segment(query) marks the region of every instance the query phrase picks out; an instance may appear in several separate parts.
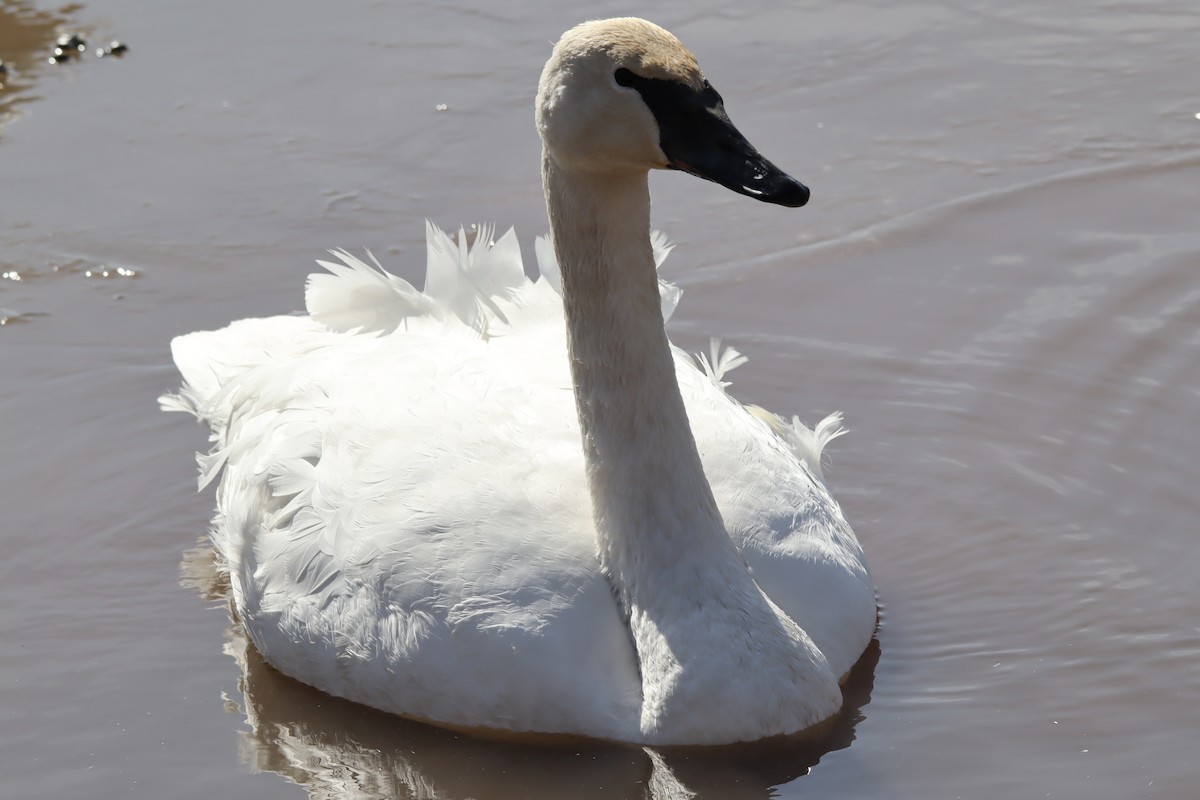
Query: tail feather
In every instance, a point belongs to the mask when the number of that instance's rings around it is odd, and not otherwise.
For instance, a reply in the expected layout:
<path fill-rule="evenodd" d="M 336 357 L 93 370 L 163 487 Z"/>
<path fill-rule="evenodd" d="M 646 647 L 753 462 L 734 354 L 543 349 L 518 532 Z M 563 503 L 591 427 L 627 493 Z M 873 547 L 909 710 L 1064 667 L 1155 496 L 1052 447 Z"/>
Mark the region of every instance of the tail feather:
<path fill-rule="evenodd" d="M 836 411 L 829 414 L 812 429 L 803 424 L 797 416 L 793 416 L 790 422 L 767 410 L 757 406 L 747 405 L 746 408 L 756 417 L 766 423 L 819 480 L 824 481 L 822 466 L 822 457 L 826 446 L 832 441 L 848 432 L 843 426 L 843 416 L 841 412 Z"/>
<path fill-rule="evenodd" d="M 358 331 L 386 333 L 396 329 L 406 318 L 434 313 L 434 306 L 430 299 L 406 281 L 383 270 L 373 255 L 368 252 L 375 268 L 344 250 L 330 250 L 331 254 L 342 262 L 317 261 L 328 272 L 309 274 L 305 294 L 306 307 L 311 317 L 332 330 L 340 332 Z"/>
<path fill-rule="evenodd" d="M 495 301 L 509 299 L 520 287 L 527 284 L 515 231 L 511 228 L 499 241 L 492 241 L 493 225 L 478 226 L 475 241 L 468 247 L 465 228 L 459 227 L 457 242 L 431 222 L 427 221 L 427 268 L 424 294 L 474 330 L 486 335 L 492 319 L 507 324 L 507 319 Z"/>

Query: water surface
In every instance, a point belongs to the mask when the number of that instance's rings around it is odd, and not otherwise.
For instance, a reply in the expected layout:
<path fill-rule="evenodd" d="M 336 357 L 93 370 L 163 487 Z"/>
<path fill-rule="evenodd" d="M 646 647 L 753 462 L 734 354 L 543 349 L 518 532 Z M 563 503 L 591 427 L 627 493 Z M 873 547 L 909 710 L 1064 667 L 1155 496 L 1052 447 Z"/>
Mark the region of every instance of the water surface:
<path fill-rule="evenodd" d="M 60 797 L 780 797 L 1193 798 L 1200 792 L 1200 614 L 1196 453 L 1200 444 L 1200 105 L 1194 64 L 1200 17 L 1186 0 L 1070 4 L 914 2 L 665 3 L 651 11 L 613 2 L 487 5 L 358 2 L 319 8 L 274 1 L 236 8 L 181 0 L 63 5 L 0 0 L 0 222 L 0 488 L 5 556 L 0 565 L 0 795 Z M 833 446 L 828 476 L 869 555 L 883 611 L 878 641 L 856 674 L 845 723 L 827 749 L 737 760 L 632 750 L 548 751 L 475 742 L 332 700 L 278 676 L 246 649 L 202 544 L 213 497 L 194 493 L 193 451 L 206 447 L 203 429 L 156 410 L 154 398 L 177 383 L 166 346 L 177 333 L 301 308 L 303 279 L 327 247 L 370 248 L 397 274 L 420 280 L 425 216 L 447 227 L 483 219 L 516 225 L 526 244 L 545 229 L 530 101 L 551 41 L 577 20 L 624 13 L 650 14 L 694 49 L 738 125 L 767 156 L 811 185 L 814 200 L 802 211 L 765 207 L 677 173 L 654 176 L 655 222 L 678 244 L 663 272 L 686 288 L 670 334 L 693 351 L 717 335 L 752 357 L 732 378 L 739 398 L 811 420 L 841 408 L 853 433 Z M 54 35 L 73 30 L 130 44 L 127 57 L 46 63 Z"/>

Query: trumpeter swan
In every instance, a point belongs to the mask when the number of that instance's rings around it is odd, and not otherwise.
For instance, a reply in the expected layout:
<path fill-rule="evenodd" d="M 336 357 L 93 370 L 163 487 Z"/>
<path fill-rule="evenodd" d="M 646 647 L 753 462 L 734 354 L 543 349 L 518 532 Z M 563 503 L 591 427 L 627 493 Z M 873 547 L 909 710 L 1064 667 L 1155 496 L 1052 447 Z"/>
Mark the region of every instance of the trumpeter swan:
<path fill-rule="evenodd" d="M 663 325 L 679 294 L 657 281 L 656 266 L 666 249 L 650 232 L 649 169 L 679 168 L 765 202 L 801 207 L 809 190 L 760 156 L 732 124 L 692 54 L 670 33 L 641 19 L 587 22 L 562 35 L 542 73 L 535 104 L 553 248 L 539 242 L 540 279 L 527 280 L 512 231 L 496 242 L 485 228 L 470 247 L 430 226 L 425 291 L 342 252 L 306 288 L 308 315 L 246 320 L 174 339 L 171 349 L 186 383 L 163 407 L 188 410 L 211 426 L 214 448 L 200 458 L 202 484 L 221 474 L 212 538 L 230 574 L 235 610 L 256 648 L 280 671 L 330 693 L 409 717 L 457 728 L 582 736 L 642 744 L 723 744 L 801 732 L 835 715 L 841 704 L 839 684 L 873 636 L 876 604 L 862 550 L 819 474 L 820 447 L 840 429 L 835 415 L 812 431 L 728 397 L 722 374 L 743 359 L 730 350 L 696 362 L 669 343 Z"/>

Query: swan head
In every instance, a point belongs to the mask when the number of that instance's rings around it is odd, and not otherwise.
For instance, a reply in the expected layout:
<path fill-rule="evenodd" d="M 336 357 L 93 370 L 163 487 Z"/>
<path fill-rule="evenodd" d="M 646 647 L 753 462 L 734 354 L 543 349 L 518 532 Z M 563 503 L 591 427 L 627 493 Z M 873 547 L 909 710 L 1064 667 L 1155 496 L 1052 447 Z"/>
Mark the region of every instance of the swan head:
<path fill-rule="evenodd" d="M 693 54 L 671 32 L 637 17 L 585 22 L 562 35 L 543 71 L 536 100 L 536 123 L 547 157 L 563 170 L 599 173 L 614 173 L 678 168 L 764 202 L 796 207 L 807 203 L 809 189 L 762 157 L 734 126 L 725 111 L 721 97 L 705 79 Z"/>

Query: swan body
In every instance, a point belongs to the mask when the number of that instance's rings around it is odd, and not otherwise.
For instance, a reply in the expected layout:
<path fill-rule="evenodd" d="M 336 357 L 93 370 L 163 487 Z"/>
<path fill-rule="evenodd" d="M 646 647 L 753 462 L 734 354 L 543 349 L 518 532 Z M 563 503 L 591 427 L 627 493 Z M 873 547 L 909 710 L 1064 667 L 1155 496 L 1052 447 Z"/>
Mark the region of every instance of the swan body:
<path fill-rule="evenodd" d="M 654 270 L 670 248 L 650 234 L 646 170 L 674 165 L 771 202 L 802 205 L 808 192 L 750 149 L 724 162 L 669 136 L 672 93 L 687 92 L 718 108 L 690 53 L 670 33 L 638 19 L 586 23 L 563 35 L 543 73 L 537 105 L 552 241 L 538 241 L 539 278 L 526 278 L 515 236 L 481 229 L 471 246 L 430 226 L 424 291 L 344 252 L 308 280 L 307 315 L 244 320 L 217 331 L 188 334 L 171 343 L 185 385 L 163 407 L 191 412 L 211 426 L 214 448 L 200 459 L 202 485 L 220 476 L 213 540 L 230 574 L 234 606 L 255 647 L 278 670 L 328 692 L 399 714 L 452 727 L 579 736 L 644 744 L 723 744 L 803 731 L 835 715 L 842 703 L 838 683 L 869 643 L 875 624 L 874 593 L 861 548 L 821 479 L 820 448 L 841 431 L 835 414 L 812 431 L 730 398 L 724 373 L 745 359 L 718 346 L 698 361 L 669 344 L 662 325 L 680 297 Z"/>

